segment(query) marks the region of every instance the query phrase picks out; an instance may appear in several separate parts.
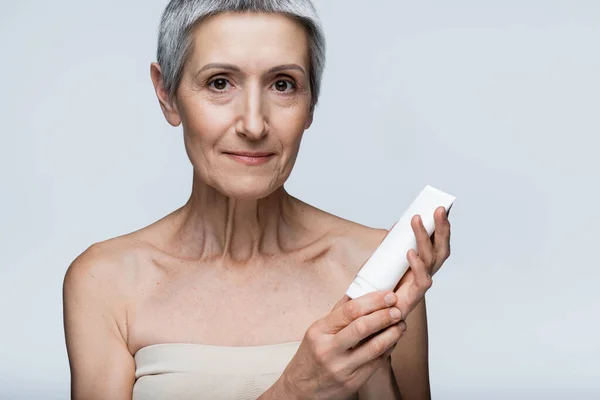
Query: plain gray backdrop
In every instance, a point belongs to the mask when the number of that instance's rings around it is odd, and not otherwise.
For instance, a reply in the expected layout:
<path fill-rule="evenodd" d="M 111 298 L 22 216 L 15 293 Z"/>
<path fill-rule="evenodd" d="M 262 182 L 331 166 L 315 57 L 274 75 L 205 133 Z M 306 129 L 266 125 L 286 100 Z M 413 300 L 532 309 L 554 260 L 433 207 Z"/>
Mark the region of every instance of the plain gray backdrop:
<path fill-rule="evenodd" d="M 457 196 L 452 212 L 452 253 L 428 294 L 431 382 L 434 399 L 600 399 L 600 296 L 597 291 L 600 274 L 600 189 L 600 1 L 543 0 L 366 1 L 316 0 L 328 40 L 328 62 L 323 82 L 323 92 L 313 126 L 306 132 L 298 161 L 287 187 L 292 194 L 331 213 L 372 226 L 389 228 L 427 183 Z M 149 64 L 155 60 L 156 30 L 166 0 L 42 1 L 0 1 L 0 134 L 0 399 L 67 399 L 69 391 L 69 370 L 63 335 L 61 287 L 66 268 L 89 244 L 141 228 L 186 202 L 191 186 L 191 168 L 183 147 L 181 129 L 169 127 L 162 116 L 149 77 Z"/>

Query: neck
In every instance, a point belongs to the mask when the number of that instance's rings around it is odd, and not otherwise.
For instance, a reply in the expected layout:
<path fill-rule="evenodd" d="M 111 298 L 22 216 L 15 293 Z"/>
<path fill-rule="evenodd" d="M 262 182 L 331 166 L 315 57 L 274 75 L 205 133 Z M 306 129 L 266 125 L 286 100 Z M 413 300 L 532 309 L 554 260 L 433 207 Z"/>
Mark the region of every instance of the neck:
<path fill-rule="evenodd" d="M 175 252 L 186 259 L 219 259 L 224 262 L 236 264 L 246 264 L 286 252 L 287 243 L 292 244 L 304 228 L 300 218 L 303 203 L 288 194 L 282 186 L 265 198 L 259 199 L 239 199 L 228 197 L 201 181 L 195 176 L 191 195 L 187 203 L 179 210 L 175 230 Z"/>

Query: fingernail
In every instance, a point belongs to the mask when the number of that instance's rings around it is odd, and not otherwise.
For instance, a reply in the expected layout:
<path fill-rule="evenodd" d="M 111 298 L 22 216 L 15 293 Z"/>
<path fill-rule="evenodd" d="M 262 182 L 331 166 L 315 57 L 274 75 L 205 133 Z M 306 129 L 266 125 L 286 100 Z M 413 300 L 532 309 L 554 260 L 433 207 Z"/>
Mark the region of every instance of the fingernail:
<path fill-rule="evenodd" d="M 392 319 L 397 320 L 399 320 L 400 319 L 402 315 L 401 311 L 397 308 L 396 307 L 392 307 L 389 311 L 392 318 Z"/>
<path fill-rule="evenodd" d="M 384 298 L 385 304 L 388 306 L 390 306 L 396 303 L 396 295 L 393 293 L 388 293 Z"/>

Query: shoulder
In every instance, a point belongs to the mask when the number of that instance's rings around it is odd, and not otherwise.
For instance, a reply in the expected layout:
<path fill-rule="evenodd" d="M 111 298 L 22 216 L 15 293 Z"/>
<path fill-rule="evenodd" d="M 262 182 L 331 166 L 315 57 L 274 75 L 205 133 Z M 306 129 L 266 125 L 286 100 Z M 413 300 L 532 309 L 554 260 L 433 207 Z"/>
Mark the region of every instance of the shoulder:
<path fill-rule="evenodd" d="M 146 275 L 148 266 L 154 264 L 154 260 L 161 254 L 157 245 L 157 238 L 161 236 L 162 228 L 169 225 L 174 213 L 172 213 L 155 222 L 132 232 L 92 244 L 71 263 L 65 274 L 64 286 L 67 290 L 78 285 L 92 284 L 96 289 L 105 286 L 113 291 L 121 289 L 129 289 L 128 285 L 134 284 Z"/>
<path fill-rule="evenodd" d="M 65 273 L 63 284 L 63 296 L 65 300 L 98 302 L 109 307 L 118 306 L 126 297 L 132 287 L 140 277 L 140 269 L 144 259 L 151 252 L 150 245 L 137 239 L 135 235 L 127 235 L 92 244 L 71 263 Z"/>
<path fill-rule="evenodd" d="M 388 233 L 388 229 L 370 227 L 320 210 L 320 215 L 316 222 L 320 225 L 329 227 L 327 236 L 336 259 L 352 270 L 351 272 L 356 273 L 364 263 L 372 254 Z"/>
<path fill-rule="evenodd" d="M 71 286 L 75 283 L 81 282 L 94 281 L 98 283 L 113 283 L 123 276 L 120 272 L 126 271 L 128 266 L 135 264 L 136 258 L 139 258 L 140 251 L 143 244 L 137 243 L 129 237 L 123 236 L 92 244 L 71 263 L 67 270 L 65 277 L 65 284 Z"/>
<path fill-rule="evenodd" d="M 387 234 L 389 230 L 366 226 L 358 223 L 347 221 L 342 222 L 343 230 L 340 234 L 338 241 L 339 250 L 342 257 L 360 261 L 360 265 L 356 265 L 357 271 L 372 254 L 382 241 Z"/>

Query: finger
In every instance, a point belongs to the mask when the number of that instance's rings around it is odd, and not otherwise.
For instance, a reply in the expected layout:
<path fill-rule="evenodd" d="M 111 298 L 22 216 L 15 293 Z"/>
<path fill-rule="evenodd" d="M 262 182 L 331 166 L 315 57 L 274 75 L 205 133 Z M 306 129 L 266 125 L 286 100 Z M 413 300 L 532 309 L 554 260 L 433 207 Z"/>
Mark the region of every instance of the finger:
<path fill-rule="evenodd" d="M 411 220 L 411 225 L 415 235 L 417 244 L 417 251 L 419 256 L 427 266 L 433 267 L 435 260 L 434 258 L 433 245 L 430 239 L 430 236 L 424 226 L 420 215 L 415 215 Z"/>
<path fill-rule="evenodd" d="M 395 349 L 396 345 L 395 343 L 391 348 L 386 351 L 383 355 L 377 358 L 364 364 L 356 369 L 353 373 L 354 378 L 359 382 L 363 382 L 367 380 L 380 368 L 386 363 L 390 362 L 389 358 L 392 354 Z"/>
<path fill-rule="evenodd" d="M 439 213 L 443 220 L 449 223 L 448 219 L 449 217 L 450 212 L 452 208 L 452 203 L 447 210 L 442 206 L 435 210 Z M 436 237 L 435 232 L 430 236 L 435 249 L 435 243 Z M 438 220 L 435 216 L 435 212 L 434 215 L 434 221 L 436 221 L 435 225 L 437 230 L 438 224 Z M 445 217 L 444 216 L 440 214 L 444 213 Z"/>
<path fill-rule="evenodd" d="M 407 259 L 409 263 L 410 267 L 414 274 L 414 284 L 426 290 L 430 288 L 432 284 L 432 277 L 429 266 L 425 264 L 421 258 L 417 254 L 412 248 L 407 254 Z"/>
<path fill-rule="evenodd" d="M 407 258 L 411 266 L 402 279 L 399 287 L 395 292 L 399 301 L 393 306 L 400 309 L 405 320 L 422 299 L 426 292 L 432 286 L 432 278 L 424 266 L 414 250 L 410 250 Z"/>
<path fill-rule="evenodd" d="M 409 268 L 402 277 L 394 289 L 394 292 L 397 292 L 398 289 L 407 282 L 412 282 L 410 281 L 414 280 L 414 274 L 411 270 L 410 268 Z"/>
<path fill-rule="evenodd" d="M 433 250 L 435 261 L 432 272 L 433 273 L 437 272 L 445 260 L 449 258 L 450 254 L 450 243 L 451 229 L 450 223 L 447 217 L 447 213 L 444 207 L 439 207 L 434 214 L 435 227 L 434 238 L 434 250 Z"/>
<path fill-rule="evenodd" d="M 406 330 L 406 323 L 402 321 L 387 328 L 383 331 L 362 344 L 353 350 L 348 360 L 348 367 L 354 370 L 360 369 L 362 367 L 368 368 L 379 361 L 380 357 L 386 357 L 386 352 L 390 350 L 398 341 L 402 336 Z"/>
<path fill-rule="evenodd" d="M 398 322 L 402 319 L 402 314 L 399 309 L 392 307 L 378 310 L 355 320 L 336 334 L 333 340 L 333 345 L 339 350 L 345 351 L 352 348 L 358 344 L 364 339 L 369 337 Z"/>
<path fill-rule="evenodd" d="M 324 329 L 326 332 L 335 334 L 358 318 L 378 310 L 389 307 L 397 302 L 397 297 L 392 291 L 378 291 L 369 293 L 340 305 L 322 320 L 325 325 Z"/>

